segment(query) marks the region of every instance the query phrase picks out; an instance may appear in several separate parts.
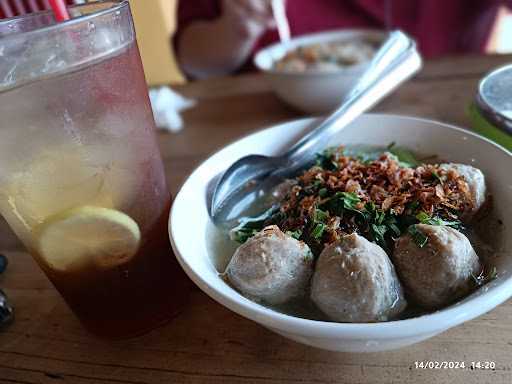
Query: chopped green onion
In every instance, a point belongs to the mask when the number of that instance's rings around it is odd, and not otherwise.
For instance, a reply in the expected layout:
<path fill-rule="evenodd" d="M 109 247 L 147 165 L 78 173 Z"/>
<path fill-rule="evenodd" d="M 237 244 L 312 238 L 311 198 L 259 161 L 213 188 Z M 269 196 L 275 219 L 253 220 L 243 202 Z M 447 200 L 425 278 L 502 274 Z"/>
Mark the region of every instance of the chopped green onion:
<path fill-rule="evenodd" d="M 424 224 L 428 224 L 431 219 L 429 215 L 425 212 L 423 211 L 419 211 L 421 212 L 417 213 L 416 217 L 420 222 Z"/>
<path fill-rule="evenodd" d="M 398 238 L 401 234 L 401 232 L 399 228 L 396 224 L 392 223 L 390 224 L 388 224 L 388 226 L 391 230 L 393 233 L 394 237 Z"/>
<path fill-rule="evenodd" d="M 259 230 L 247 228 L 243 228 L 236 230 L 232 230 L 230 233 L 230 239 L 239 243 L 244 243 L 250 238 L 254 236 L 258 231 Z"/>
<path fill-rule="evenodd" d="M 426 245 L 428 241 L 428 237 L 419 230 L 417 228 L 415 225 L 411 225 L 407 230 L 408 232 L 411 236 L 416 245 L 420 248 L 422 248 Z"/>
<path fill-rule="evenodd" d="M 328 217 L 328 213 L 320 209 L 316 208 L 314 211 L 314 216 L 313 218 L 315 222 L 325 222 L 325 221 Z"/>
<path fill-rule="evenodd" d="M 244 243 L 251 237 L 264 228 L 265 224 L 269 221 L 277 220 L 282 213 L 276 208 L 272 207 L 258 216 L 252 217 L 248 217 L 241 220 L 239 225 L 230 231 L 230 238 L 235 241 L 240 243 Z"/>
<path fill-rule="evenodd" d="M 327 201 L 321 205 L 322 208 L 328 211 L 332 214 L 342 217 L 344 210 L 361 213 L 356 207 L 360 202 L 360 198 L 354 193 L 344 192 L 337 192 Z"/>
<path fill-rule="evenodd" d="M 416 211 L 420 204 L 418 200 L 412 202 L 407 206 L 407 210 L 410 210 L 412 213 Z"/>
<path fill-rule="evenodd" d="M 320 222 L 316 224 L 311 233 L 311 235 L 314 239 L 319 240 L 320 240 L 326 228 L 326 225 Z"/>
<path fill-rule="evenodd" d="M 299 240 L 302 235 L 302 231 L 301 229 L 297 229 L 293 231 L 286 231 L 286 235 L 287 234 L 292 237 L 296 239 L 297 240 Z"/>
<path fill-rule="evenodd" d="M 385 239 L 385 235 L 388 230 L 388 227 L 384 225 L 377 225 L 373 224 L 372 223 L 371 228 L 372 235 L 376 243 L 384 247 L 385 248 L 387 247 Z"/>
<path fill-rule="evenodd" d="M 448 226 L 453 228 L 458 229 L 463 225 L 460 221 L 446 221 L 440 218 L 436 217 L 430 217 L 426 212 L 422 211 L 420 211 L 416 216 L 417 219 L 420 223 L 425 224 L 437 226 Z"/>
<path fill-rule="evenodd" d="M 324 169 L 329 170 L 336 170 L 338 167 L 337 163 L 333 160 L 333 158 L 337 151 L 337 148 L 333 147 L 334 148 L 329 148 L 323 151 L 323 152 L 316 155 L 316 165 L 319 166 Z"/>
<path fill-rule="evenodd" d="M 433 171 L 431 172 L 433 179 L 437 180 L 440 184 L 443 184 L 443 180 L 442 179 L 437 172 Z"/>
<path fill-rule="evenodd" d="M 360 203 L 360 199 L 355 193 L 347 192 L 341 192 L 341 197 L 343 200 L 343 204 L 345 209 L 355 211 L 353 210 L 357 210 L 356 206 Z"/>

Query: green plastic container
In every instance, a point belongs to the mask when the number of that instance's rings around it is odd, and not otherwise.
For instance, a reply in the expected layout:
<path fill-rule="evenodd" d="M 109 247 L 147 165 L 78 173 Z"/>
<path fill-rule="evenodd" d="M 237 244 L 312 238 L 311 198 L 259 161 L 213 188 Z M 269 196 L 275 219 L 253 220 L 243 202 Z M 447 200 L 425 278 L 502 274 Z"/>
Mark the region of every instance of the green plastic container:
<path fill-rule="evenodd" d="M 485 76 L 479 84 L 477 95 L 475 101 L 468 109 L 468 113 L 472 123 L 472 127 L 474 131 L 492 140 L 501 145 L 512 152 L 512 65 L 508 65 L 494 70 Z"/>

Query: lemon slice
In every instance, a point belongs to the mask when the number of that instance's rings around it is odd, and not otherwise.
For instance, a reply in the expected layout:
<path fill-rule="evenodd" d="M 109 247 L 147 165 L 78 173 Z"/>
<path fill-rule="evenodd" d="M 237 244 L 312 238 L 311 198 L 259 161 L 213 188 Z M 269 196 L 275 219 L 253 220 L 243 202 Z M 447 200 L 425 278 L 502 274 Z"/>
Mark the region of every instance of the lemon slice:
<path fill-rule="evenodd" d="M 52 269 L 63 271 L 75 270 L 91 264 L 95 265 L 101 268 L 111 268 L 125 263 L 133 257 L 138 249 L 141 236 L 139 226 L 131 217 L 122 212 L 112 209 L 93 206 L 83 206 L 63 211 L 50 217 L 41 224 L 36 230 L 38 248 L 40 255 Z"/>

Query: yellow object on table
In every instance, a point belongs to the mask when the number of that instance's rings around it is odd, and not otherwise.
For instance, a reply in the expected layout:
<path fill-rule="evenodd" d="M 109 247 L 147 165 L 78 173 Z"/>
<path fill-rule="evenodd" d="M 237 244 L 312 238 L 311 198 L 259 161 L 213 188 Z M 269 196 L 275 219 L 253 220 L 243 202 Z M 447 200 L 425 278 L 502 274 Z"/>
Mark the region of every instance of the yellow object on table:
<path fill-rule="evenodd" d="M 173 50 L 171 42 L 171 38 L 176 28 L 177 0 L 130 0 L 130 4 L 132 12 L 137 35 L 137 40 L 139 47 L 145 72 L 146 80 L 149 86 L 178 83 L 184 83 L 184 77 L 178 67 Z"/>

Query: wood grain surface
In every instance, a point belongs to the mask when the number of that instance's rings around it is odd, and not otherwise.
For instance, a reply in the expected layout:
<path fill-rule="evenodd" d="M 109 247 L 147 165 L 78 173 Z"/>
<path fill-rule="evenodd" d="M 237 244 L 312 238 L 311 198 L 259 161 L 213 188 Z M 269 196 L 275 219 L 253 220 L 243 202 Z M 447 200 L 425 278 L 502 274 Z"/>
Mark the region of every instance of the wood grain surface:
<path fill-rule="evenodd" d="M 321 383 L 512 383 L 512 300 L 505 303 L 488 314 L 419 344 L 396 351 L 370 354 L 333 353 L 303 346 L 274 334 L 262 327 L 229 311 L 195 288 L 183 313 L 169 324 L 142 337 L 122 342 L 107 342 L 97 339 L 85 332 L 54 289 L 5 224 L 0 223 L 0 251 L 8 256 L 10 264 L 5 274 L 0 277 L 0 287 L 6 291 L 16 308 L 16 321 L 0 333 L 0 383 L 138 383 Z M 184 114 L 186 129 L 176 134 L 159 133 L 159 141 L 171 189 L 175 192 L 189 173 L 211 153 L 229 142 L 265 126 L 300 116 L 279 102 L 260 75 L 246 75 L 234 78 L 221 78 L 180 86 L 178 90 L 185 95 L 197 99 L 198 105 Z M 510 56 L 448 58 L 427 63 L 422 73 L 378 106 L 375 110 L 433 118 L 466 127 L 470 124 L 465 111 L 475 93 L 478 80 L 492 68 L 512 60 Z M 495 361 L 496 370 L 443 370 L 415 369 L 415 361 L 441 361 Z M 179 291 L 162 294 L 180 295 Z"/>

